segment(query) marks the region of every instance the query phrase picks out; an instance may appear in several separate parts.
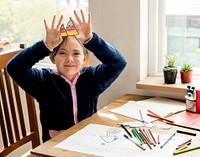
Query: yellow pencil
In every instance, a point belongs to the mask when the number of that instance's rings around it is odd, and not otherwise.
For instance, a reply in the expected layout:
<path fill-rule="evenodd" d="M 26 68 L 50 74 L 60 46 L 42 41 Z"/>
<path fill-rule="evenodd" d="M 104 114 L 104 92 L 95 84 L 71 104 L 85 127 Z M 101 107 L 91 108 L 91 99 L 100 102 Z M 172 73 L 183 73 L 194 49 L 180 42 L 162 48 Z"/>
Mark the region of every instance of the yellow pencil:
<path fill-rule="evenodd" d="M 154 112 L 148 109 L 147 110 L 147 111 L 156 116 L 161 118 L 163 118 Z"/>
<path fill-rule="evenodd" d="M 187 148 L 189 146 L 187 144 L 179 148 L 175 151 L 174 152 L 183 150 Z"/>

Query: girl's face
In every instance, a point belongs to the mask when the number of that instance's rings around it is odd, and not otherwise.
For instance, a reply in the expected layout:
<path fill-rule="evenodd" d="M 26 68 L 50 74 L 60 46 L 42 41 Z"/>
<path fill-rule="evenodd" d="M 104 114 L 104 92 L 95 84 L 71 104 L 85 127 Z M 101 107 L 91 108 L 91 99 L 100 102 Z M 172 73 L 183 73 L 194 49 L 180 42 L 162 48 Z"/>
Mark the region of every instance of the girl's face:
<path fill-rule="evenodd" d="M 83 65 L 86 58 L 83 47 L 80 44 L 74 37 L 69 37 L 65 39 L 65 40 L 59 48 L 56 54 L 53 58 L 51 58 L 52 63 L 56 64 L 57 69 L 59 74 L 63 75 L 64 76 L 71 81 L 72 81 L 75 76 L 76 73 L 80 71 Z"/>

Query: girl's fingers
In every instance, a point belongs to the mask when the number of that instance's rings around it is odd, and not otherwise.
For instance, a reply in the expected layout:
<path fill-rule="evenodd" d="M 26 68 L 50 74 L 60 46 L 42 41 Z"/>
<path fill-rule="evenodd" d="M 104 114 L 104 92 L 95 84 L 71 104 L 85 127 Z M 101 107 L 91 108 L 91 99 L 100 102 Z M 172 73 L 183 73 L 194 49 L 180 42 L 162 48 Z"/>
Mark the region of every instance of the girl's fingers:
<path fill-rule="evenodd" d="M 54 14 L 51 27 L 53 30 L 54 27 L 56 16 Z"/>
<path fill-rule="evenodd" d="M 88 13 L 88 23 L 91 23 L 92 19 L 91 21 L 91 15 L 92 14 Z"/>
<path fill-rule="evenodd" d="M 44 20 L 44 25 L 46 30 L 48 30 L 48 28 L 45 18 Z"/>
<path fill-rule="evenodd" d="M 63 14 L 62 16 L 61 14 L 60 19 L 57 25 L 56 29 L 60 29 L 62 22 L 63 18 Z"/>
<path fill-rule="evenodd" d="M 81 21 L 76 11 L 74 11 L 74 14 L 78 23 L 79 23 L 80 25 Z"/>
<path fill-rule="evenodd" d="M 85 17 L 83 11 L 84 10 L 80 10 L 83 23 L 87 22 L 85 21 Z"/>

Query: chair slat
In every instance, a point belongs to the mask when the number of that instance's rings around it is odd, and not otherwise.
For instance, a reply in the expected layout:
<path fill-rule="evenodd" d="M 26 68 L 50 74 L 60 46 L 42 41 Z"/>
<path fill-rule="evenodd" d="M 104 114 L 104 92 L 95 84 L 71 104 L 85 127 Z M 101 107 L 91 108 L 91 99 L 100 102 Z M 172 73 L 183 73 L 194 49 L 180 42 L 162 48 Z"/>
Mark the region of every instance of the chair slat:
<path fill-rule="evenodd" d="M 13 95 L 13 91 L 11 86 L 10 79 L 7 72 L 6 73 L 6 69 L 4 69 L 4 73 L 7 87 L 8 98 L 10 106 L 11 116 L 13 124 L 13 128 L 15 135 L 15 139 L 18 140 L 20 139 L 19 131 L 18 126 L 17 120 L 16 111 L 14 104 L 13 96 L 16 96 L 14 95 Z"/>
<path fill-rule="evenodd" d="M 35 148 L 40 140 L 39 137 L 39 132 L 37 131 L 38 129 L 37 120 L 36 122 L 37 118 L 36 112 L 34 100 L 35 99 L 31 99 L 33 98 L 27 93 L 26 94 L 26 98 L 27 104 L 31 104 L 26 107 L 28 107 L 29 117 L 30 128 L 31 132 L 35 132 L 36 136 L 36 137 L 32 142 L 33 148 Z"/>
<path fill-rule="evenodd" d="M 23 137 L 26 136 L 26 131 L 24 118 L 23 113 L 21 101 L 19 92 L 19 88 L 17 84 L 13 81 L 13 85 L 15 93 L 15 97 L 18 111 L 19 119 L 20 124 L 21 128 L 22 135 Z"/>
<path fill-rule="evenodd" d="M 3 143 L 4 147 L 8 147 L 8 142 L 7 137 L 6 134 L 7 136 L 5 124 L 3 116 L 3 112 L 1 107 L 2 105 L 1 101 L 0 104 L 0 123 L 2 135 Z"/>
<path fill-rule="evenodd" d="M 6 126 L 7 124 L 7 129 L 9 141 L 11 143 L 15 142 L 14 141 L 12 131 L 12 127 L 10 118 L 9 114 L 8 103 L 6 96 L 6 92 L 3 79 L 4 79 L 3 70 L 1 70 L 0 73 L 0 86 L 2 99 L 2 103 L 3 109 L 2 109 L 5 116 Z"/>

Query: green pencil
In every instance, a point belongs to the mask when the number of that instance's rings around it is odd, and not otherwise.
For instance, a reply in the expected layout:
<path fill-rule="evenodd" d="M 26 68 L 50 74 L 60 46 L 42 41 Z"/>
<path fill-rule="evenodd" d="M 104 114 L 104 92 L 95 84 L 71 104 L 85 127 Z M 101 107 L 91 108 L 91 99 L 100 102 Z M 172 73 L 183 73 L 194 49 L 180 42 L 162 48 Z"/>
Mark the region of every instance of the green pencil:
<path fill-rule="evenodd" d="M 144 143 L 143 142 L 139 134 L 138 134 L 136 129 L 134 128 L 131 130 L 135 138 L 137 139 L 140 144 Z"/>
<path fill-rule="evenodd" d="M 200 149 L 200 146 L 196 147 L 193 148 L 187 149 L 180 151 L 174 152 L 173 155 L 177 155 L 183 153 L 195 150 Z"/>

